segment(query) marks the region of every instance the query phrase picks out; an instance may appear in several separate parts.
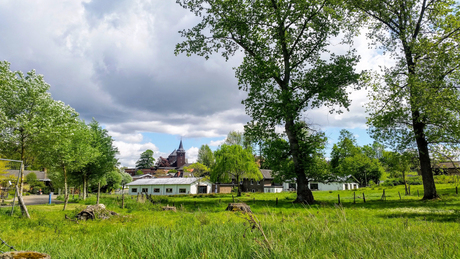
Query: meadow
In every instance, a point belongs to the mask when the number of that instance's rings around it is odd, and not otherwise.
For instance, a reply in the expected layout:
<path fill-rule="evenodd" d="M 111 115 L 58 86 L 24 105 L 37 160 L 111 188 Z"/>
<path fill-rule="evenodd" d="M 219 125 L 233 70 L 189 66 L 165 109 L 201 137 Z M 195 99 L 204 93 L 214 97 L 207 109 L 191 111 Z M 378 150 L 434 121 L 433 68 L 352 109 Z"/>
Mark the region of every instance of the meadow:
<path fill-rule="evenodd" d="M 430 201 L 421 201 L 423 186 L 412 186 L 411 195 L 405 196 L 403 187 L 380 187 L 359 189 L 356 193 L 352 191 L 314 192 L 317 203 L 312 205 L 293 204 L 296 193 L 265 194 L 261 193 L 243 193 L 243 197 L 234 197 L 236 202 L 246 202 L 251 208 L 255 219 L 259 223 L 263 233 L 256 227 L 248 216 L 239 212 L 224 211 L 229 203 L 234 201 L 231 194 L 165 197 L 155 196 L 155 205 L 144 198 L 127 197 L 125 208 L 121 210 L 121 200 L 114 195 L 104 195 L 101 201 L 107 208 L 120 214 L 107 220 L 72 221 L 65 219 L 65 215 L 72 218 L 88 204 L 95 204 L 95 197 L 69 204 L 68 210 L 62 212 L 62 205 L 37 205 L 28 207 L 32 219 L 23 218 L 19 209 L 9 217 L 10 208 L 0 208 L 1 231 L 0 238 L 18 250 L 32 250 L 50 254 L 54 258 L 460 258 L 458 243 L 460 235 L 460 200 L 453 184 L 437 184 L 441 199 Z M 177 212 L 161 210 L 166 205 L 177 206 Z M 0 245 L 0 251 L 10 251 L 5 245 Z M 385 188 L 386 199 L 381 198 Z M 338 205 L 338 194 L 342 201 Z M 363 192 L 367 200 L 364 204 Z"/>

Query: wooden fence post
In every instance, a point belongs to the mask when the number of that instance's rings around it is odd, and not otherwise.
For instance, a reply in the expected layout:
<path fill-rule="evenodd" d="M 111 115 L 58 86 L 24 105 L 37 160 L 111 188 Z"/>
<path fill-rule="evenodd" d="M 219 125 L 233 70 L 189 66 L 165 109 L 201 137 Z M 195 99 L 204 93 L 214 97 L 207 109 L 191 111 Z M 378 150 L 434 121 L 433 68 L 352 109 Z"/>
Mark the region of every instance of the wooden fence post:
<path fill-rule="evenodd" d="M 338 204 L 340 205 L 341 204 L 340 199 L 340 194 L 338 194 Z"/>
<path fill-rule="evenodd" d="M 278 196 L 276 199 L 276 206 L 278 206 Z"/>
<path fill-rule="evenodd" d="M 402 199 L 401 196 L 400 192 L 398 191 L 399 196 L 400 200 Z"/>
<path fill-rule="evenodd" d="M 232 195 L 233 203 L 235 203 L 235 200 L 234 195 Z"/>
<path fill-rule="evenodd" d="M 365 204 L 366 201 L 364 191 L 363 194 L 363 201 Z"/>
<path fill-rule="evenodd" d="M 355 205 L 356 201 L 356 192 L 354 192 L 354 202 L 353 202 Z"/>

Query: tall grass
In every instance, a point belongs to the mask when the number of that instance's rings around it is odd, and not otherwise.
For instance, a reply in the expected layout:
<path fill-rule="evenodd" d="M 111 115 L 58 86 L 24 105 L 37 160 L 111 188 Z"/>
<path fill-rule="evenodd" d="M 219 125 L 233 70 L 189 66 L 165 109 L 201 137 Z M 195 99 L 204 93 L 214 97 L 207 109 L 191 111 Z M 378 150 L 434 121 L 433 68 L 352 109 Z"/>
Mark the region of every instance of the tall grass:
<path fill-rule="evenodd" d="M 248 222 L 238 213 L 225 211 L 227 204 L 233 201 L 232 195 L 156 197 L 157 204 L 153 204 L 147 200 L 136 201 L 136 197 L 126 199 L 125 209 L 120 209 L 121 201 L 114 196 L 104 196 L 101 202 L 121 215 L 107 220 L 97 220 L 77 223 L 65 219 L 65 214 L 72 217 L 88 204 L 95 204 L 94 198 L 69 205 L 70 210 L 62 211 L 62 205 L 29 206 L 32 219 L 21 218 L 19 209 L 12 218 L 8 216 L 9 210 L 5 208 L 0 209 L 1 231 L 0 237 L 19 250 L 33 250 L 50 254 L 54 258 L 460 258 L 457 242 L 460 234 L 460 201 L 451 185 L 437 186 L 443 195 L 441 200 L 421 202 L 412 189 L 412 195 L 399 198 L 398 191 L 402 192 L 402 187 L 386 188 L 387 201 L 380 200 L 384 188 L 358 190 L 360 197 L 365 192 L 367 203 L 357 199 L 353 204 L 353 191 L 315 192 L 315 198 L 320 202 L 312 205 L 293 204 L 295 193 L 266 194 L 245 194 L 241 197 L 235 197 L 236 201 L 246 202 L 257 217 L 272 247 L 270 251 L 263 243 L 263 238 L 257 229 L 248 230 Z M 177 212 L 162 211 L 160 207 L 174 204 L 178 208 Z M 337 194 L 341 195 L 341 205 L 337 205 Z M 7 250 L 6 246 L 0 246 L 0 250 Z"/>

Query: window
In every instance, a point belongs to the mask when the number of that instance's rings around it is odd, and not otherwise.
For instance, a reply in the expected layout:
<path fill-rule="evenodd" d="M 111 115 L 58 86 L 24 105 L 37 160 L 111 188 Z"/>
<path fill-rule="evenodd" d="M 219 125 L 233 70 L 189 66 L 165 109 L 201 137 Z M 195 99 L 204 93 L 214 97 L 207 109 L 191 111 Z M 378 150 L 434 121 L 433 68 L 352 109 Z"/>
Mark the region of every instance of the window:
<path fill-rule="evenodd" d="M 255 189 L 252 189 L 252 192 L 255 193 Z"/>
<path fill-rule="evenodd" d="M 166 188 L 166 193 L 172 193 L 172 188 Z"/>
<path fill-rule="evenodd" d="M 137 193 L 137 188 L 132 188 L 131 192 L 136 193 Z"/>
<path fill-rule="evenodd" d="M 148 188 L 142 188 L 142 193 L 148 193 Z"/>
<path fill-rule="evenodd" d="M 179 191 L 179 193 L 186 193 L 186 189 L 184 188 L 180 188 Z"/>
<path fill-rule="evenodd" d="M 160 193 L 160 189 L 158 188 L 154 188 L 154 193 Z"/>
<path fill-rule="evenodd" d="M 318 183 L 310 183 L 310 189 L 314 190 L 318 190 Z"/>
<path fill-rule="evenodd" d="M 260 185 L 261 183 L 261 181 L 257 181 L 257 185 Z"/>
<path fill-rule="evenodd" d="M 251 183 L 249 184 L 253 185 L 254 184 L 254 180 L 252 179 L 251 178 Z"/>

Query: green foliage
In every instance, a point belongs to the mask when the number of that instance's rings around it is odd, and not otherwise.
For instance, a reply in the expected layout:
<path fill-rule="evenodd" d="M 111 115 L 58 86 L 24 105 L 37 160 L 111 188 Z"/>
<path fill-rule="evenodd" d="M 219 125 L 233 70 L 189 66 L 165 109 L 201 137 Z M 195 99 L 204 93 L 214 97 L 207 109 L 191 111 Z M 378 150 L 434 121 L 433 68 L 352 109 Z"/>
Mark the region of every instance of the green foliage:
<path fill-rule="evenodd" d="M 299 144 L 302 156 L 301 160 L 305 175 L 312 181 L 320 181 L 330 179 L 330 174 L 327 163 L 323 155 L 323 153 L 327 139 L 323 132 L 314 132 L 304 131 L 304 133 Z M 263 147 L 264 160 L 264 164 L 271 169 L 276 182 L 283 182 L 294 179 L 296 176 L 293 159 L 290 151 L 289 142 L 282 138 L 266 140 Z"/>
<path fill-rule="evenodd" d="M 118 153 L 118 149 L 113 145 L 113 141 L 112 136 L 108 135 L 108 131 L 102 128 L 97 121 L 93 118 L 92 122 L 89 125 L 91 136 L 91 147 L 95 150 L 97 150 L 97 156 L 95 156 L 93 160 L 86 164 L 78 176 L 79 180 L 83 183 L 83 181 L 98 181 L 105 177 L 107 181 L 111 177 L 112 181 L 115 177 L 119 183 L 121 181 L 116 174 L 114 174 L 116 167 L 118 164 L 118 159 L 115 157 Z"/>
<path fill-rule="evenodd" d="M 260 172 L 252 154 L 249 150 L 243 149 L 243 147 L 239 145 L 228 145 L 224 144 L 217 149 L 214 155 L 216 159 L 216 163 L 211 173 L 211 181 L 223 183 L 232 181 L 232 179 L 235 179 L 237 183 L 244 177 L 245 178 L 258 180 L 262 179 L 262 175 Z M 238 195 L 242 195 L 240 189 L 237 190 L 239 191 Z"/>
<path fill-rule="evenodd" d="M 225 144 L 230 145 L 238 145 L 243 146 L 244 142 L 244 136 L 242 132 L 234 131 L 230 131 L 232 132 L 229 132 L 226 139 L 225 140 Z"/>
<path fill-rule="evenodd" d="M 55 114 L 53 107 L 56 103 L 48 92 L 50 86 L 45 82 L 42 75 L 37 75 L 33 69 L 25 75 L 19 71 L 11 71 L 9 62 L 4 61 L 0 61 L 0 138 L 3 142 L 0 146 L 0 153 L 16 159 L 24 161 L 26 166 L 30 165 L 36 153 L 45 148 L 36 144 L 40 137 L 39 134 L 44 128 L 50 127 L 47 123 Z"/>
<path fill-rule="evenodd" d="M 121 185 L 123 178 L 122 174 L 117 170 L 114 170 L 106 174 L 104 178 L 105 178 L 106 184 L 103 189 L 107 192 L 110 192 L 119 188 L 122 187 Z"/>
<path fill-rule="evenodd" d="M 151 150 L 146 150 L 140 155 L 140 159 L 136 162 L 136 168 L 141 169 L 147 169 L 153 167 L 155 159 L 153 157 L 154 152 Z"/>
<path fill-rule="evenodd" d="M 213 153 L 210 148 L 207 144 L 205 144 L 201 146 L 198 152 L 198 155 L 197 162 L 202 164 L 208 167 L 208 168 L 212 168 L 214 166 L 215 162 L 214 154 Z"/>
<path fill-rule="evenodd" d="M 37 176 L 36 174 L 32 172 L 33 173 L 30 173 L 25 176 L 26 180 L 26 182 L 30 184 L 31 183 L 35 181 L 37 181 Z"/>
<path fill-rule="evenodd" d="M 176 45 L 176 54 L 184 52 L 188 55 L 195 54 L 208 58 L 212 53 L 219 53 L 227 59 L 240 49 L 244 51 L 243 63 L 236 69 L 236 75 L 241 89 L 248 92 L 248 97 L 243 101 L 247 113 L 253 120 L 245 130 L 250 136 L 251 141 L 257 142 L 267 139 L 278 138 L 275 127 L 282 125 L 288 137 L 298 185 L 299 202 L 313 202 L 313 197 L 306 184 L 304 163 L 299 162 L 305 156 L 298 148 L 300 137 L 297 125 L 302 119 L 303 112 L 308 109 L 329 106 L 333 111 L 336 106 L 349 107 L 346 88 L 350 84 L 356 83 L 360 75 L 353 71 L 358 59 L 352 51 L 344 55 L 321 55 L 328 52 L 330 38 L 338 35 L 347 23 L 347 17 L 340 5 L 333 1 L 321 2 L 287 0 L 279 1 L 219 1 L 183 0 L 178 3 L 202 19 L 193 29 L 181 31 L 181 35 L 188 40 Z"/>
<path fill-rule="evenodd" d="M 460 80 L 459 60 L 460 52 L 460 20 L 458 14 L 458 2 L 437 0 L 431 1 L 406 0 L 390 1 L 384 2 L 376 0 L 365 1 L 361 0 L 349 0 L 348 3 L 355 9 L 360 10 L 367 19 L 366 28 L 370 29 L 368 35 L 374 42 L 380 48 L 389 53 L 394 62 L 392 67 L 383 67 L 383 74 L 377 75 L 370 84 L 373 90 L 370 94 L 372 101 L 367 107 L 370 116 L 368 122 L 371 136 L 379 141 L 384 142 L 400 151 L 410 148 L 417 147 L 421 173 L 424 183 L 425 199 L 438 198 L 431 168 L 430 147 L 440 145 L 457 147 L 460 134 L 460 93 L 458 87 Z"/>
<path fill-rule="evenodd" d="M 205 176 L 205 174 L 209 175 L 210 169 L 206 166 L 198 162 L 197 162 L 185 167 L 184 166 L 184 171 L 188 171 L 192 173 L 193 177 L 201 177 Z"/>
<path fill-rule="evenodd" d="M 136 171 L 136 175 L 143 175 L 142 169 L 141 171 L 140 169 Z"/>
<path fill-rule="evenodd" d="M 380 179 L 387 177 L 385 171 L 378 158 L 374 148 L 370 146 L 359 147 L 352 133 L 346 130 L 341 130 L 339 140 L 339 142 L 333 146 L 331 154 L 331 169 L 336 175 L 345 176 L 351 175 L 360 182 L 360 186 L 365 186 L 369 185 L 369 180 L 378 183 Z M 376 143 L 374 146 L 380 148 Z"/>

